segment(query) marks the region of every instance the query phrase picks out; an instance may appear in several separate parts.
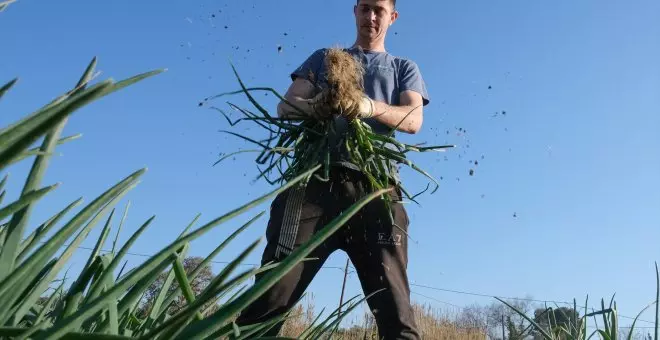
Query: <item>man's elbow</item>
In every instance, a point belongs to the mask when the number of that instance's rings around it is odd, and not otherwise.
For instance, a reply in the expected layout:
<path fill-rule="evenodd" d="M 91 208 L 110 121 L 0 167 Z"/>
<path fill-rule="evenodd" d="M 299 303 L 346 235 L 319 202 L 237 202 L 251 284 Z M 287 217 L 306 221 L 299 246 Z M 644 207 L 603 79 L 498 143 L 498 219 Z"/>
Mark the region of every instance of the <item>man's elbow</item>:
<path fill-rule="evenodd" d="M 423 121 L 423 116 L 421 112 L 420 112 L 414 116 L 411 122 L 405 125 L 406 129 L 403 131 L 409 134 L 417 134 L 421 129 Z"/>
<path fill-rule="evenodd" d="M 401 124 L 398 128 L 397 130 L 404 133 L 410 134 L 414 134 L 418 133 L 421 128 L 422 127 L 415 123 L 410 123 L 408 124 Z"/>
<path fill-rule="evenodd" d="M 299 109 L 297 105 L 298 105 L 299 101 L 296 97 L 285 95 L 284 100 L 280 100 L 277 106 L 277 113 L 280 118 L 287 118 L 291 115 L 296 115 Z"/>
<path fill-rule="evenodd" d="M 417 134 L 420 130 L 421 127 L 420 126 L 412 125 L 411 126 L 407 126 L 409 127 L 405 130 L 403 131 L 409 134 Z"/>
<path fill-rule="evenodd" d="M 286 98 L 285 99 L 287 100 L 282 100 L 278 103 L 277 108 L 277 113 L 279 118 L 286 118 L 295 110 L 291 105 L 286 102 L 287 101 L 291 102 L 290 101 L 290 99 Z"/>
<path fill-rule="evenodd" d="M 280 101 L 277 106 L 277 113 L 278 117 L 282 118 L 284 115 L 284 101 Z"/>

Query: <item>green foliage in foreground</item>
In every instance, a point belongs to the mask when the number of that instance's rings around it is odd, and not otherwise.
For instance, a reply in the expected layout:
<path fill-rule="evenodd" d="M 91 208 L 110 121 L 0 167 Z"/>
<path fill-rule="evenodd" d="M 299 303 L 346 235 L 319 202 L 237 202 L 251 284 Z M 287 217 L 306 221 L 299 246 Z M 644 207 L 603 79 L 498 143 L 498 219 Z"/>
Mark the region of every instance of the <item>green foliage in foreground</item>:
<path fill-rule="evenodd" d="M 240 339 L 255 338 L 287 315 L 263 324 L 239 327 L 232 322 L 238 314 L 340 227 L 367 203 L 386 191 L 377 191 L 358 202 L 330 223 L 309 242 L 279 264 L 236 273 L 239 263 L 260 244 L 256 240 L 215 276 L 204 290 L 196 296 L 189 285 L 200 271 L 238 235 L 265 213 L 258 213 L 226 239 L 199 264 L 198 269 L 188 275 L 183 268 L 183 262 L 191 242 L 218 226 L 231 220 L 312 175 L 318 168 L 311 169 L 274 190 L 191 231 L 199 216 L 172 242 L 137 267 L 125 272 L 121 262 L 136 240 L 155 219 L 149 217 L 121 247 L 113 241 L 112 252 L 102 253 L 112 227 L 116 205 L 139 181 L 147 169 L 137 170 L 120 181 L 69 217 L 82 203 L 82 199 L 74 200 L 47 221 L 30 228 L 30 218 L 37 203 L 58 185 L 43 185 L 43 177 L 56 146 L 76 137 L 61 138 L 61 133 L 69 117 L 79 109 L 116 91 L 162 72 L 157 70 L 117 82 L 110 79 L 91 84 L 96 64 L 94 58 L 73 89 L 15 123 L 0 130 L 0 172 L 18 161 L 35 157 L 19 198 L 2 206 L 8 176 L 4 176 L 0 182 L 0 308 L 0 338 L 25 339 L 96 338 L 198 339 L 229 337 Z M 62 271 L 78 247 L 95 227 L 102 228 L 93 250 L 77 278 L 62 276 Z M 312 326 L 302 334 L 303 338 L 316 339 L 337 329 L 342 318 L 335 312 L 327 319 Z M 139 302 L 147 290 L 164 272 L 166 276 L 148 310 L 138 314 Z M 267 270 L 264 280 L 248 289 L 242 287 L 250 277 Z M 170 307 L 182 295 L 188 303 L 174 313 L 168 312 Z M 0 86 L 0 99 L 17 83 L 16 79 Z M 348 312 L 360 302 L 352 299 L 342 308 Z M 214 307 L 213 311 L 203 310 L 210 305 Z M 31 147 L 40 141 L 38 148 Z M 170 289 L 176 281 L 176 289 Z"/>
<path fill-rule="evenodd" d="M 234 274 L 239 264 L 260 242 L 254 242 L 220 272 L 198 296 L 193 295 L 189 285 L 199 272 L 185 274 L 182 263 L 191 242 L 218 226 L 262 203 L 298 182 L 310 176 L 315 169 L 310 170 L 271 192 L 221 216 L 189 232 L 197 217 L 177 239 L 140 265 L 123 274 L 115 275 L 131 246 L 153 221 L 153 217 L 144 222 L 123 246 L 106 254 L 100 254 L 110 233 L 115 204 L 133 188 L 146 170 L 142 169 L 131 174 L 110 188 L 57 228 L 66 215 L 82 203 L 81 199 L 76 200 L 26 235 L 29 218 L 36 203 L 57 186 L 42 186 L 42 178 L 55 146 L 62 142 L 60 134 L 69 116 L 79 108 L 122 88 L 159 73 L 154 71 L 117 82 L 108 80 L 89 86 L 96 63 L 94 59 L 73 90 L 12 125 L 0 131 L 0 170 L 31 153 L 36 155 L 19 199 L 0 207 L 0 220 L 5 221 L 0 230 L 0 305 L 4 307 L 0 312 L 0 336 L 12 338 L 56 339 L 68 335 L 76 338 L 102 334 L 115 337 L 173 338 L 192 339 L 214 338 L 231 335 L 237 338 L 254 338 L 274 324 L 277 319 L 264 324 L 238 328 L 232 321 L 238 313 L 276 282 L 349 219 L 366 203 L 384 193 L 378 191 L 360 201 L 334 220 L 308 243 L 279 264 Z M 63 279 L 56 288 L 52 286 L 71 257 L 93 228 L 102 224 L 102 230 L 93 250 L 78 277 L 67 288 Z M 136 311 L 140 300 L 148 288 L 166 270 L 167 275 L 146 318 L 137 318 Z M 337 327 L 341 319 L 332 314 L 330 318 L 306 331 L 305 338 L 315 338 Z M 261 216 L 262 212 L 257 214 L 225 240 L 199 265 L 200 269 L 225 248 L 227 244 Z M 268 271 L 264 280 L 246 290 L 235 290 L 260 271 Z M 166 312 L 174 300 L 183 294 L 189 304 L 173 315 Z M 205 317 L 203 307 L 223 297 L 225 301 Z M 42 142 L 37 153 L 28 148 L 40 138 Z M 179 288 L 172 292 L 169 288 L 176 279 Z M 2 87 L 9 90 L 14 83 Z M 4 177 L 2 187 L 8 180 Z"/>

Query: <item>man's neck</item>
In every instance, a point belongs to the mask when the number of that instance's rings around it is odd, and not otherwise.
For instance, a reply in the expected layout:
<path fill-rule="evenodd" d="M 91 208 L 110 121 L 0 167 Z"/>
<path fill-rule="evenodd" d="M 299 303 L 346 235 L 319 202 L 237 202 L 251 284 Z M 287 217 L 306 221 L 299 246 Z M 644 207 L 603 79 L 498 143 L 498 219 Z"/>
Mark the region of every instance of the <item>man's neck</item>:
<path fill-rule="evenodd" d="M 360 41 L 359 39 L 354 43 L 353 47 L 357 47 L 358 46 L 365 50 L 376 52 L 386 52 L 386 50 L 383 42 L 381 41 L 366 42 Z"/>

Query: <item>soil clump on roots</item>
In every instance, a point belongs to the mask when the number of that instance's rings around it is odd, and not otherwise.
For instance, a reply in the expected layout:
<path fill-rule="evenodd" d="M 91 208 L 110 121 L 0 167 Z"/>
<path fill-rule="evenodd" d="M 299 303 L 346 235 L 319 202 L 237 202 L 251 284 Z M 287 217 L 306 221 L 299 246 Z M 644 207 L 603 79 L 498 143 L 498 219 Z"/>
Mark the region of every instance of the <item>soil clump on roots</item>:
<path fill-rule="evenodd" d="M 364 95 L 364 86 L 363 81 L 364 69 L 359 61 L 350 54 L 339 48 L 329 48 L 325 56 L 325 62 L 327 75 L 328 89 L 327 95 L 324 99 L 325 104 L 336 114 L 351 120 L 355 119 L 358 115 L 359 105 Z"/>

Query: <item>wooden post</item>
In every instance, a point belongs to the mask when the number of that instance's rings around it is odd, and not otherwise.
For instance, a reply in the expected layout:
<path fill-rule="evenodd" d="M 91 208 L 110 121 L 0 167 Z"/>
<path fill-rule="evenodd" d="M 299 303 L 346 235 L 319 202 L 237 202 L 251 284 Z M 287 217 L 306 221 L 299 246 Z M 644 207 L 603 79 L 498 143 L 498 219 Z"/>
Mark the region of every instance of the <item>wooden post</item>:
<path fill-rule="evenodd" d="M 505 318 L 503 313 L 502 315 L 502 340 L 506 340 L 505 331 Z"/>

